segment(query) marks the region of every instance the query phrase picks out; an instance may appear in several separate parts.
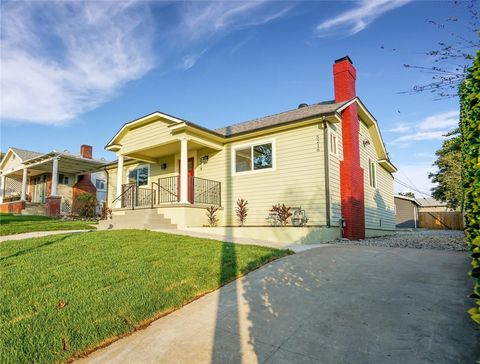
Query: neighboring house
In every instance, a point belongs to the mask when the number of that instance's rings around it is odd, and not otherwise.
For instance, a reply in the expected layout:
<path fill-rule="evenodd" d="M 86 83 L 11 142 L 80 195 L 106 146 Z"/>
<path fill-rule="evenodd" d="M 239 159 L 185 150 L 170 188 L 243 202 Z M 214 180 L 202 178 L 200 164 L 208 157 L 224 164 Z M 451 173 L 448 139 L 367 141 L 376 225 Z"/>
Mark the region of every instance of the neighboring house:
<path fill-rule="evenodd" d="M 397 228 L 418 228 L 418 210 L 419 204 L 416 199 L 404 196 L 398 195 L 394 195 L 395 211 L 395 219 Z"/>
<path fill-rule="evenodd" d="M 239 226 L 235 213 L 236 201 L 240 198 L 248 199 L 248 215 L 245 226 L 265 227 L 276 222 L 269 210 L 278 203 L 303 209 L 308 217 L 306 235 L 320 230 L 331 237 L 339 237 L 342 230 L 344 237 L 355 239 L 387 233 L 395 230 L 395 223 L 392 174 L 397 170 L 390 161 L 381 137 L 377 121 L 357 96 L 355 90 L 356 71 L 348 56 L 336 61 L 334 67 L 335 100 L 308 105 L 302 103 L 297 109 L 213 130 L 161 112 L 154 112 L 123 125 L 106 146 L 106 150 L 116 153 L 118 160 L 108 166 L 108 202 L 114 209 L 113 226 L 116 217 L 128 215 L 131 208 L 154 207 L 161 216 L 179 227 L 200 227 L 206 225 L 205 206 L 219 206 L 219 227 Z M 260 228 L 250 232 L 260 239 Z"/>
<path fill-rule="evenodd" d="M 96 189 L 90 180 L 90 172 L 98 169 L 107 162 L 103 160 L 92 159 L 92 146 L 82 145 L 80 155 L 75 155 L 68 152 L 61 152 L 53 151 L 49 153 L 41 153 L 26 150 L 10 147 L 0 163 L 0 212 L 45 214 L 51 216 L 57 216 L 61 214 L 68 214 L 74 210 L 76 197 L 85 192 L 96 194 Z"/>
<path fill-rule="evenodd" d="M 420 206 L 419 208 L 419 212 L 446 212 L 457 211 L 453 209 L 448 207 L 447 202 L 443 202 L 435 199 L 433 198 L 418 198 L 417 200 Z"/>
<path fill-rule="evenodd" d="M 91 174 L 91 180 L 92 184 L 96 187 L 97 211 L 97 214 L 100 214 L 101 210 L 101 207 L 103 203 L 107 203 L 107 176 L 106 172 L 103 170 Z"/>

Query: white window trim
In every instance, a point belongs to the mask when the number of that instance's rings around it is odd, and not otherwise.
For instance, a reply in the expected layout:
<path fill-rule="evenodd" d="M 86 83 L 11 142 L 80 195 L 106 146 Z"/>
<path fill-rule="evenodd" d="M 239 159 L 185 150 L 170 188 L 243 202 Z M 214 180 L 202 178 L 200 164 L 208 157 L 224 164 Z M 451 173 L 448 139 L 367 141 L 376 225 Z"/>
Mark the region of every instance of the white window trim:
<path fill-rule="evenodd" d="M 331 130 L 329 130 L 328 141 L 328 148 L 329 154 L 338 158 L 339 158 L 339 135 L 333 131 Z M 334 136 L 336 140 L 336 151 L 334 152 L 331 151 L 331 140 L 332 136 Z"/>
<path fill-rule="evenodd" d="M 368 177 L 369 179 L 368 183 L 370 188 L 376 190 L 378 185 L 377 180 L 377 161 L 373 159 L 369 158 L 368 160 L 369 162 L 368 166 L 369 172 Z M 373 187 L 371 183 L 371 179 L 370 175 L 371 171 L 370 166 L 373 166 Z"/>
<path fill-rule="evenodd" d="M 95 186 L 97 191 L 106 191 L 106 180 L 101 178 L 97 178 L 96 180 L 95 178 Z M 104 185 L 104 188 L 102 189 L 98 188 L 97 185 L 97 181 L 103 181 Z"/>
<path fill-rule="evenodd" d="M 232 176 L 239 176 L 252 174 L 265 173 L 272 172 L 276 170 L 276 143 L 275 139 L 270 139 L 266 140 L 262 140 L 239 145 L 232 146 L 231 165 L 231 172 Z M 269 144 L 270 142 L 272 145 L 272 168 L 267 168 L 255 170 L 253 168 L 253 155 L 252 158 L 252 170 L 246 171 L 236 172 L 236 164 L 235 166 L 236 158 L 236 151 L 242 149 L 250 148 L 253 154 L 253 147 L 258 145 Z"/>
<path fill-rule="evenodd" d="M 148 168 L 148 179 L 147 186 L 150 182 L 150 176 L 151 178 L 150 171 L 150 164 L 139 164 L 135 166 L 133 166 L 127 169 L 124 178 L 124 183 L 127 184 L 129 183 L 129 177 L 130 171 L 141 168 L 146 167 Z M 138 174 L 136 178 L 136 183 L 138 183 Z"/>

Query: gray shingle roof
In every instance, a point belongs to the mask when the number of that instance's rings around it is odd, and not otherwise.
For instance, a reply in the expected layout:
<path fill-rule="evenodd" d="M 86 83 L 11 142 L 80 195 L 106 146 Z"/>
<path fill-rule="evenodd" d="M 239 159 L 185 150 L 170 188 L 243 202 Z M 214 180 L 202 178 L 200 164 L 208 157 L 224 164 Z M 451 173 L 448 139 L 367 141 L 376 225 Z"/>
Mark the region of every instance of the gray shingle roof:
<path fill-rule="evenodd" d="M 44 153 L 37 152 L 25 150 L 23 149 L 11 147 L 12 151 L 16 153 L 23 161 L 43 155 Z"/>
<path fill-rule="evenodd" d="M 280 125 L 316 116 L 331 115 L 338 109 L 348 101 L 337 103 L 333 101 L 327 101 L 306 106 L 280 113 L 252 120 L 217 129 L 214 131 L 225 136 L 229 136 Z"/>

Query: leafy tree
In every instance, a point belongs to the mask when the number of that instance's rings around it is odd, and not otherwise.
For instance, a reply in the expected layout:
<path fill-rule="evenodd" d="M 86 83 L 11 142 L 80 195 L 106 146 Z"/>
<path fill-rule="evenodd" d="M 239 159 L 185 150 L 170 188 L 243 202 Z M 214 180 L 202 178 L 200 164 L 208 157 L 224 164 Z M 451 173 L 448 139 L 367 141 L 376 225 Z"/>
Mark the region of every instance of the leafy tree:
<path fill-rule="evenodd" d="M 457 129 L 445 136 L 452 138 L 444 140 L 441 148 L 435 152 L 437 159 L 433 165 L 437 167 L 438 171 L 434 173 L 429 173 L 429 177 L 436 186 L 431 189 L 433 198 L 447 203 L 449 207 L 455 209 L 462 206 L 463 199 L 461 153 L 461 137 L 459 134 L 459 129 Z"/>
<path fill-rule="evenodd" d="M 413 192 L 409 191 L 410 192 L 404 192 L 406 193 L 399 192 L 398 195 L 407 197 L 411 198 L 415 198 L 415 194 Z"/>
<path fill-rule="evenodd" d="M 472 258 L 470 275 L 476 279 L 476 283 L 471 297 L 477 300 L 475 306 L 468 311 L 474 321 L 480 324 L 480 51 L 478 51 L 473 66 L 470 68 L 466 78 L 460 89 L 460 122 L 462 141 L 463 184 L 465 191 L 465 199 L 464 203 L 465 215 L 465 231 L 467 243 L 472 253 Z"/>

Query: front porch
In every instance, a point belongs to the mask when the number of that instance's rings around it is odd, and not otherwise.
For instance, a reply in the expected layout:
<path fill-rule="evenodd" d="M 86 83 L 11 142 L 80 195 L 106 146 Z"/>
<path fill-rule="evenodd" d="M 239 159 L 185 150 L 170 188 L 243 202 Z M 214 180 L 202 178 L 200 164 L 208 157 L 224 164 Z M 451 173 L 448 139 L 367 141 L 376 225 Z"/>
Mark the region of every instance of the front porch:
<path fill-rule="evenodd" d="M 136 183 L 128 183 L 122 185 L 122 193 L 113 202 L 118 209 L 152 208 L 161 207 L 170 207 L 175 204 L 206 206 L 221 206 L 221 182 L 193 176 L 188 176 L 187 183 L 187 202 L 181 201 L 181 179 L 180 175 L 167 177 L 159 178 L 151 183 L 150 187 L 146 187 L 140 186 Z"/>
<path fill-rule="evenodd" d="M 2 169 L 0 177 L 0 212 L 5 213 L 55 216 L 72 213 L 76 187 L 83 177 L 103 165 L 105 161 L 74 155 L 67 152 L 57 152 L 53 151 L 20 162 L 10 168 Z"/>

